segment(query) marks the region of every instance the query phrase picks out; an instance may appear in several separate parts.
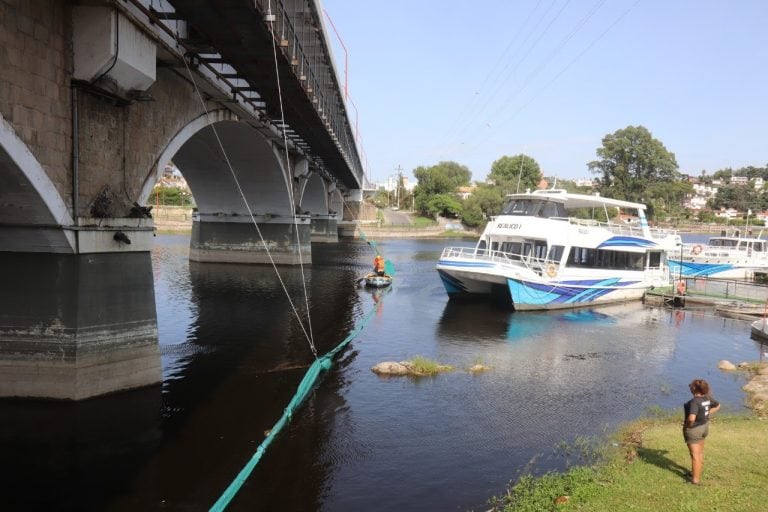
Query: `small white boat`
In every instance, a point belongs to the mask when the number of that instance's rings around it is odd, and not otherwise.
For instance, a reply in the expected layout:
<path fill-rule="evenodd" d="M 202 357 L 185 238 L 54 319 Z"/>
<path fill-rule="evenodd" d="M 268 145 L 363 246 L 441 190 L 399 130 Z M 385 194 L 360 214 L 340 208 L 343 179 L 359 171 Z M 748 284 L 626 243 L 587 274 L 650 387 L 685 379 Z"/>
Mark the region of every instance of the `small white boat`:
<path fill-rule="evenodd" d="M 723 235 L 710 238 L 708 244 L 685 244 L 677 249 L 668 251 L 670 273 L 674 276 L 719 278 L 726 279 L 753 279 L 755 272 L 768 272 L 768 241 L 759 237 L 743 236 L 737 231 L 730 236 Z"/>
<path fill-rule="evenodd" d="M 511 303 L 515 310 L 534 310 L 572 308 L 640 299 L 648 288 L 668 285 L 667 250 L 680 244 L 680 237 L 674 232 L 650 229 L 644 215 L 645 205 L 591 195 L 574 194 L 555 189 L 508 196 L 501 215 L 490 220 L 475 247 L 449 247 L 444 249 L 436 267 L 450 298 L 490 297 Z M 602 222 L 576 217 L 597 208 L 603 209 L 608 219 L 615 217 L 609 208 L 631 210 L 637 214 L 637 226 L 620 222 Z"/>
<path fill-rule="evenodd" d="M 365 285 L 369 287 L 380 288 L 386 287 L 392 284 L 392 277 L 386 274 L 380 275 L 373 273 L 371 273 L 365 276 Z"/>

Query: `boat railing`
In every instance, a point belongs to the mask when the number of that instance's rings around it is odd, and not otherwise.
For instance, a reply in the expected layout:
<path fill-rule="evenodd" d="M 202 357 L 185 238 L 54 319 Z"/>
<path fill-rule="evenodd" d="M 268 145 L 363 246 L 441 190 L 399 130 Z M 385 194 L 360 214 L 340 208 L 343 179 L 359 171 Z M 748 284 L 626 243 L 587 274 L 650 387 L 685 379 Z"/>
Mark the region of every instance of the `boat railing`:
<path fill-rule="evenodd" d="M 737 257 L 742 258 L 746 255 L 748 257 L 754 257 L 760 259 L 768 259 L 768 253 L 761 251 L 757 251 L 747 247 L 741 246 L 711 246 L 704 243 L 684 243 L 682 249 L 683 256 L 704 256 L 726 258 L 730 258 Z M 678 250 L 678 259 L 680 255 Z"/>
<path fill-rule="evenodd" d="M 585 219 L 569 217 L 567 218 L 556 218 L 556 220 L 566 220 L 575 225 L 589 227 L 598 227 L 606 229 L 615 234 L 623 236 L 645 237 L 642 226 L 635 224 L 625 224 L 619 223 L 603 222 L 592 219 Z M 669 237 L 674 237 L 678 236 L 677 230 L 649 227 L 650 235 L 655 239 L 663 239 Z"/>
<path fill-rule="evenodd" d="M 447 259 L 456 258 L 490 262 L 519 267 L 522 266 L 540 274 L 545 272 L 550 275 L 554 275 L 559 269 L 559 261 L 543 258 L 539 258 L 535 257 L 531 254 L 521 254 L 483 249 L 479 249 L 474 247 L 447 247 L 442 252 L 441 259 Z"/>

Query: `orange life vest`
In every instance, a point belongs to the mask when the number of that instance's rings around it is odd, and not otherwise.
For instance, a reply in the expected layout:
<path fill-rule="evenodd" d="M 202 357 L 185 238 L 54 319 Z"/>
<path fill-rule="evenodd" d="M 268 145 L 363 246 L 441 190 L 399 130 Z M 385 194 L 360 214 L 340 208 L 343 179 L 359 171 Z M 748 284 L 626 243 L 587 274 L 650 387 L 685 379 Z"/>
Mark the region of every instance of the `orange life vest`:
<path fill-rule="evenodd" d="M 380 255 L 377 255 L 374 260 L 374 268 L 377 272 L 382 271 L 384 271 L 385 267 L 384 260 Z"/>

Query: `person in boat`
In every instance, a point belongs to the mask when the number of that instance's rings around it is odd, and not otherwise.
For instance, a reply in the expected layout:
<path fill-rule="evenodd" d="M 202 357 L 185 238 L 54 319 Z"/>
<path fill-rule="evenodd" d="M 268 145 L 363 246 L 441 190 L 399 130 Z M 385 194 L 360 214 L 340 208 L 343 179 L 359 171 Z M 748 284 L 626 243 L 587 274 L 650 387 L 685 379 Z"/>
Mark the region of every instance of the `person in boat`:
<path fill-rule="evenodd" d="M 704 379 L 695 379 L 689 385 L 693 398 L 684 404 L 684 412 L 683 431 L 684 439 L 688 447 L 691 458 L 692 470 L 690 476 L 690 483 L 697 485 L 700 483 L 704 460 L 704 446 L 705 440 L 708 435 L 708 425 L 710 415 L 716 413 L 720 407 L 719 402 L 710 396 L 710 386 Z"/>
<path fill-rule="evenodd" d="M 374 259 L 374 274 L 381 276 L 385 275 L 385 264 L 384 259 L 381 255 L 377 253 Z"/>

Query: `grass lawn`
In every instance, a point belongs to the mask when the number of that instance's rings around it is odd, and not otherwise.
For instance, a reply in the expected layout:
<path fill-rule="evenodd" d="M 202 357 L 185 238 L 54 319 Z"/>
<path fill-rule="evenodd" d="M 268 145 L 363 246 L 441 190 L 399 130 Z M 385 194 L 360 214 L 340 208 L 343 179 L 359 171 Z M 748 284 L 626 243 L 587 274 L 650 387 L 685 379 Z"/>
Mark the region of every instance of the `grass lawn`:
<path fill-rule="evenodd" d="M 615 512 L 626 511 L 768 511 L 768 420 L 752 416 L 715 417 L 711 423 L 709 436 L 706 442 L 702 486 L 688 484 L 684 473 L 690 470 L 690 460 L 687 448 L 682 438 L 680 419 L 642 420 L 629 424 L 600 450 L 600 462 L 590 467 L 576 467 L 563 474 L 549 474 L 538 478 L 524 477 L 503 496 L 495 499 L 495 510 L 512 511 L 534 511 L 567 510 Z"/>

